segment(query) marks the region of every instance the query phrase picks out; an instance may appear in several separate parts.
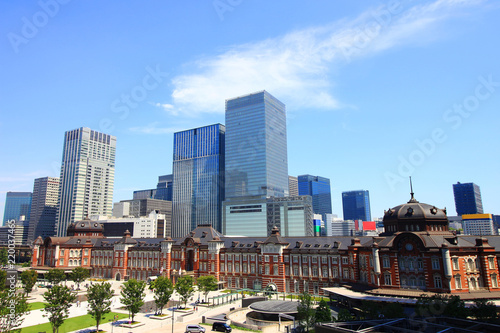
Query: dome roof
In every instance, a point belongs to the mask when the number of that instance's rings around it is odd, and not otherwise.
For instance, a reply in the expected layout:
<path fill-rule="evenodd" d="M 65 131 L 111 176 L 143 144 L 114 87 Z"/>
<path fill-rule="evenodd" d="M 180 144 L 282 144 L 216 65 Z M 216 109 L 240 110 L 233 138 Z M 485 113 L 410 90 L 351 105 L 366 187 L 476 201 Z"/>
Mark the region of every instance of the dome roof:
<path fill-rule="evenodd" d="M 446 210 L 438 208 L 435 206 L 424 203 L 421 203 L 415 199 L 412 192 L 411 200 L 404 204 L 399 205 L 384 212 L 384 217 L 383 219 L 384 223 L 389 222 L 396 222 L 415 221 L 415 220 L 432 222 L 437 221 L 447 221 Z"/>
<path fill-rule="evenodd" d="M 95 221 L 93 221 L 87 218 L 84 218 L 83 220 L 71 223 L 68 227 L 68 235 L 72 235 L 76 233 L 92 232 L 93 233 L 102 233 L 103 231 L 103 226 L 102 224 Z"/>

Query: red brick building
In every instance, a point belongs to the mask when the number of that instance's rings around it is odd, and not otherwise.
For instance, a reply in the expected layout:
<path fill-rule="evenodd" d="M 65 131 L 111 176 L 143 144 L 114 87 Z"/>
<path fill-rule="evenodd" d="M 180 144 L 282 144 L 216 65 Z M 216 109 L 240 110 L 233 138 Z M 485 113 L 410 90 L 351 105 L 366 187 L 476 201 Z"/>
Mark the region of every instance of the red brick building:
<path fill-rule="evenodd" d="M 102 236 L 102 226 L 97 222 L 86 220 L 71 225 L 73 236 L 41 238 L 35 240 L 33 254 L 33 267 L 38 270 L 53 268 L 73 269 L 76 265 L 91 269 L 91 276 L 121 280 L 131 278 L 145 280 L 151 276 L 164 275 L 174 279 L 181 274 L 189 274 L 194 276 L 213 275 L 228 288 L 238 289 L 242 288 L 259 289 L 268 287 L 277 291 L 323 293 L 322 288 L 348 284 L 388 290 L 401 289 L 448 293 L 464 293 L 480 291 L 500 291 L 498 261 L 500 253 L 500 236 L 457 236 L 448 230 L 448 222 L 445 210 L 419 202 L 412 197 L 409 202 L 390 209 L 384 213 L 385 233 L 378 237 L 281 237 L 276 227 L 270 237 L 226 237 L 208 226 L 199 226 L 185 237 L 176 239 L 133 239 L 128 232 L 121 238 L 106 238 Z"/>

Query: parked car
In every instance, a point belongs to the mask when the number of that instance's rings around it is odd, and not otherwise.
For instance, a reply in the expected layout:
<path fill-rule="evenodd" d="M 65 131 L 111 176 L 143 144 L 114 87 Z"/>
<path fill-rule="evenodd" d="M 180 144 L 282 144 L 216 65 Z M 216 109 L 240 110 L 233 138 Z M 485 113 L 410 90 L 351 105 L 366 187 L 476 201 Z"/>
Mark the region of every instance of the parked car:
<path fill-rule="evenodd" d="M 212 326 L 212 331 L 226 332 L 227 333 L 231 332 L 232 330 L 231 326 L 223 322 L 214 322 Z"/>
<path fill-rule="evenodd" d="M 187 324 L 185 333 L 205 333 L 206 329 L 203 327 L 199 325 L 188 325 Z"/>

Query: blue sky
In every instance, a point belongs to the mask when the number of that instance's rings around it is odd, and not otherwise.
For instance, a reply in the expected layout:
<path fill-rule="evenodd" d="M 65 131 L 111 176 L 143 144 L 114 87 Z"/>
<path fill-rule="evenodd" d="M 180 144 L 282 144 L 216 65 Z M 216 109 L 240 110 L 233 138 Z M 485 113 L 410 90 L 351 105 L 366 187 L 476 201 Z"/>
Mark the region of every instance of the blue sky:
<path fill-rule="evenodd" d="M 159 1 L 120 1 L 43 0 L 39 1 L 4 1 L 0 3 L 0 62 L 2 66 L 0 104 L 0 211 L 2 215 L 6 191 L 32 191 L 34 177 L 59 176 L 64 131 L 84 126 L 116 135 L 117 147 L 114 201 L 132 198 L 133 190 L 155 187 L 159 175 L 171 173 L 173 132 L 214 123 L 224 123 L 224 99 L 265 89 L 287 105 L 289 175 L 310 174 L 331 178 L 334 213 L 342 216 L 341 191 L 369 189 L 373 217 L 381 217 L 384 210 L 407 201 L 409 197 L 408 175 L 412 177 L 417 200 L 448 209 L 449 215 L 455 215 L 452 186 L 456 182 L 474 182 L 480 186 L 486 213 L 500 214 L 498 198 L 499 178 L 500 45 L 498 41 L 500 3 L 493 1 L 470 0 L 404 1 L 263 1 L 259 0 Z"/>

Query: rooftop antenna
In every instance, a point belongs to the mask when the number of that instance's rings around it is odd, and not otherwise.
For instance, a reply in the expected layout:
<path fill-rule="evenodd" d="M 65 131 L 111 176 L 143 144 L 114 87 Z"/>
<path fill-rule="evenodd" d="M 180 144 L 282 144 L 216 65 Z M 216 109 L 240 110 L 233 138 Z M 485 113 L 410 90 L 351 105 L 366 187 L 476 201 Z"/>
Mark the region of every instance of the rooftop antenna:
<path fill-rule="evenodd" d="M 409 202 L 407 203 L 418 202 L 414 197 L 414 194 L 412 184 L 411 176 L 409 176 L 410 186 L 410 191 L 411 189 L 410 195 L 411 193 L 411 198 Z"/>

